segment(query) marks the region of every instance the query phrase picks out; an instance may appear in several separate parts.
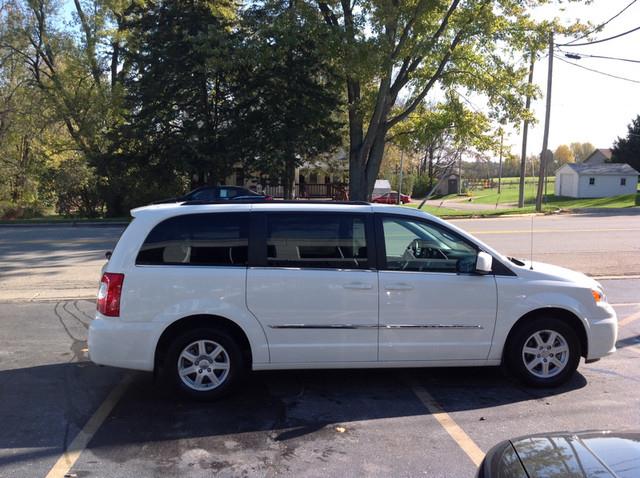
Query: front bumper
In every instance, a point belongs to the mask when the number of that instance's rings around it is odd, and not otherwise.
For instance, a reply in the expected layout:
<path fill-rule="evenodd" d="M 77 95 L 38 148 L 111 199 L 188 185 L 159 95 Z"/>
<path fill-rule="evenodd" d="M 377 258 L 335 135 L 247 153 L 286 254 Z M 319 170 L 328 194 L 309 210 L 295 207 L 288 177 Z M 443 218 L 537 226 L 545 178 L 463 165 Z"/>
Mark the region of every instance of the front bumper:
<path fill-rule="evenodd" d="M 88 340 L 89 357 L 96 364 L 146 371 L 153 371 L 155 350 L 159 335 L 158 324 L 152 323 L 138 323 L 124 322 L 117 318 L 108 318 L 97 314 L 96 318 L 92 321 L 89 329 Z"/>
<path fill-rule="evenodd" d="M 610 354 L 616 351 L 616 344 L 618 333 L 618 320 L 614 309 L 608 304 L 602 305 L 604 317 L 596 319 L 589 319 L 589 339 L 587 361 L 593 361 Z"/>

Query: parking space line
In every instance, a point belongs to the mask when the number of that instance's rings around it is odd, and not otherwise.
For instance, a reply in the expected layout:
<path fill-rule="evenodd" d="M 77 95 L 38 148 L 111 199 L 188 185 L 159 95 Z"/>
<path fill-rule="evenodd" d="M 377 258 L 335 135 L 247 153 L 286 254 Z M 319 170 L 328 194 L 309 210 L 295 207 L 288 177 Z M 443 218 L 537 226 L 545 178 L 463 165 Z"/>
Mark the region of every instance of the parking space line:
<path fill-rule="evenodd" d="M 75 464 L 83 451 L 119 401 L 132 381 L 133 374 L 127 374 L 121 381 L 109 394 L 71 443 L 67 447 L 62 455 L 53 466 L 45 477 L 47 478 L 64 478 Z"/>
<path fill-rule="evenodd" d="M 406 377 L 407 382 L 412 390 L 429 412 L 439 423 L 471 460 L 476 467 L 480 465 L 485 455 L 479 447 L 469 436 L 438 403 L 424 387 L 411 378 Z"/>
<path fill-rule="evenodd" d="M 628 316 L 621 320 L 619 320 L 618 325 L 619 327 L 623 327 L 639 319 L 640 319 L 640 312 L 638 312 Z"/>

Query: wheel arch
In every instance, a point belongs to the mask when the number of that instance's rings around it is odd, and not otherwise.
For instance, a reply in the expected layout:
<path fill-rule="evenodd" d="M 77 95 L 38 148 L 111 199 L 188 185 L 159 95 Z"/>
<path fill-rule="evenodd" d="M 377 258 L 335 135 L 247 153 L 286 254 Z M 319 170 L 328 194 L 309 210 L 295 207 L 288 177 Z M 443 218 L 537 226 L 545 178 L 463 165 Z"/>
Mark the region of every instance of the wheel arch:
<path fill-rule="evenodd" d="M 246 333 L 236 322 L 221 316 L 206 314 L 195 315 L 187 316 L 175 321 L 165 328 L 157 342 L 154 357 L 154 373 L 163 366 L 164 358 L 172 340 L 176 337 L 189 330 L 204 327 L 214 327 L 225 331 L 235 339 L 242 353 L 246 365 L 250 370 L 252 363 L 252 351 L 250 342 Z"/>
<path fill-rule="evenodd" d="M 503 361 L 504 360 L 507 349 L 516 330 L 524 323 L 528 320 L 538 317 L 551 317 L 559 319 L 563 321 L 573 329 L 576 333 L 580 342 L 581 350 L 581 356 L 586 358 L 588 355 L 588 341 L 587 332 L 583 323 L 578 316 L 569 310 L 557 307 L 548 307 L 533 310 L 523 315 L 514 323 L 509 332 L 506 339 L 502 354 Z"/>

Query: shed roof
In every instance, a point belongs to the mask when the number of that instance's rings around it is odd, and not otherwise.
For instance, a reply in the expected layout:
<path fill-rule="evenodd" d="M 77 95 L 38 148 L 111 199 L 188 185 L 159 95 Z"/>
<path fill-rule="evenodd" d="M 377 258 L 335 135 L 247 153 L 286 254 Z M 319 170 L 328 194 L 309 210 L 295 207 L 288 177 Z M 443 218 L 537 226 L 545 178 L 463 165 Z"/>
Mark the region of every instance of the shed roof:
<path fill-rule="evenodd" d="M 601 164 L 567 164 L 567 166 L 580 175 L 619 175 L 623 176 L 632 175 L 639 175 L 640 173 L 626 163 L 605 163 Z"/>

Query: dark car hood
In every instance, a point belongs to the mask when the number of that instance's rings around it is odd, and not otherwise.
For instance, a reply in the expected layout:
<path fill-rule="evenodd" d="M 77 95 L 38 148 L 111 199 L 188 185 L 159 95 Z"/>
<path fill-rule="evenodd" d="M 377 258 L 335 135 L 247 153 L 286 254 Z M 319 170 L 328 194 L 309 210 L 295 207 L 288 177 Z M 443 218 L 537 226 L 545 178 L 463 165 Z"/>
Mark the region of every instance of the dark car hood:
<path fill-rule="evenodd" d="M 608 478 L 612 477 L 629 478 L 640 478 L 640 432 L 623 432 L 619 433 L 600 431 L 594 432 L 569 433 L 565 432 L 528 436 L 509 441 L 529 477 L 562 478 L 568 477 L 575 478 Z"/>

